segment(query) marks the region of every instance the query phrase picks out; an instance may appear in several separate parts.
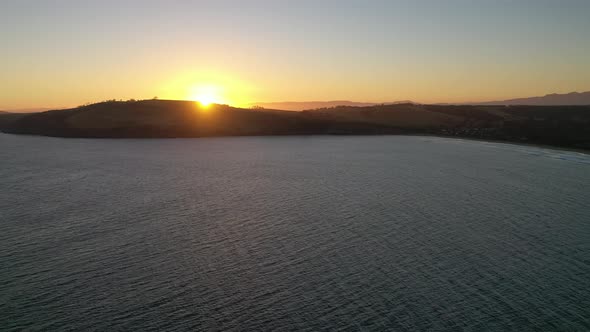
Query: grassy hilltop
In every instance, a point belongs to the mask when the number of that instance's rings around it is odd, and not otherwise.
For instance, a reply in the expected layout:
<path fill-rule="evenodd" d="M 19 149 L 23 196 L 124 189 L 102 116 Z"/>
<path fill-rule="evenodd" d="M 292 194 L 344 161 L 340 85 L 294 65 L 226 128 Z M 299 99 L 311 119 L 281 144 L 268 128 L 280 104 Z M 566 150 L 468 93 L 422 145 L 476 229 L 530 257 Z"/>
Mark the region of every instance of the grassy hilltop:
<path fill-rule="evenodd" d="M 501 106 L 392 104 L 361 107 L 343 106 L 295 112 L 289 112 L 277 110 L 236 108 L 224 105 L 213 105 L 203 108 L 190 101 L 156 100 L 137 101 L 112 101 L 83 106 L 71 109 L 50 111 L 30 114 L 0 114 L 0 130 L 9 133 L 69 137 L 110 138 L 202 137 L 213 136 L 338 134 L 427 134 L 545 144 L 590 149 L 590 106 Z"/>

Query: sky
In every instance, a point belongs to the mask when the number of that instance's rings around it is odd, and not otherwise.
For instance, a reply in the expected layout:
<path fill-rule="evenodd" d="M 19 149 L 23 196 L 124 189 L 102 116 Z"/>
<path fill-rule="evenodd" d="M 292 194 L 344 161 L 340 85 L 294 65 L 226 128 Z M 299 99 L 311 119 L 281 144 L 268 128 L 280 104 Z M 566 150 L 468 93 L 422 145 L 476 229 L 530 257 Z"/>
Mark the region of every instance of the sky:
<path fill-rule="evenodd" d="M 0 0 L 0 109 L 47 107 L 68 107 L 109 99 L 145 99 L 157 96 L 161 99 L 204 99 L 240 106 L 255 102 L 289 101 L 344 100 L 367 102 L 387 102 L 406 100 L 426 103 L 483 101 L 590 90 L 590 0 L 448 0 L 414 1 L 378 0 L 302 0 L 294 1 L 272 0 L 207 1 L 169 0 L 155 1 L 95 0 Z"/>

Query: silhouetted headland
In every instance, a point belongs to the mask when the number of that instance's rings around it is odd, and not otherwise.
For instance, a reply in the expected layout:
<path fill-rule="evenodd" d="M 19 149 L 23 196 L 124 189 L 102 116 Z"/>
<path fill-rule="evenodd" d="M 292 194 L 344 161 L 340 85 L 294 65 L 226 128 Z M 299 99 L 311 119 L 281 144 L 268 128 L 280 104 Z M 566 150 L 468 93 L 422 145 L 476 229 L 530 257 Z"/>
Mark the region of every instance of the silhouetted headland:
<path fill-rule="evenodd" d="M 0 130 L 6 133 L 85 138 L 164 138 L 268 135 L 337 135 L 412 134 L 435 135 L 549 145 L 590 150 L 590 106 L 506 106 L 484 105 L 423 105 L 410 103 L 361 107 L 341 106 L 297 112 L 263 109 L 247 109 L 231 107 L 226 105 L 212 105 L 205 108 L 192 101 L 154 100 L 136 101 L 110 101 L 61 110 L 24 114 L 0 114 Z"/>

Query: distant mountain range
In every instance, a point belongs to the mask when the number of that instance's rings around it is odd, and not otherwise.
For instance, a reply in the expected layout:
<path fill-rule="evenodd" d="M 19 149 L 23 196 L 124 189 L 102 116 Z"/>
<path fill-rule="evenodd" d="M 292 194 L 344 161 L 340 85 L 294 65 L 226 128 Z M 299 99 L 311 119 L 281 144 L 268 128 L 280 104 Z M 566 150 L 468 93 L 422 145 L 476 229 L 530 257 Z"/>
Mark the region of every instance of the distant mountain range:
<path fill-rule="evenodd" d="M 521 98 L 498 101 L 481 102 L 461 103 L 467 105 L 519 105 L 542 106 L 581 105 L 590 105 L 590 91 L 581 93 L 575 92 L 564 94 L 548 94 L 544 96 Z"/>
<path fill-rule="evenodd" d="M 379 105 L 390 105 L 408 103 L 413 103 L 410 101 L 402 101 L 379 103 L 361 102 L 357 102 L 342 100 L 338 100 L 336 101 L 315 101 L 293 102 L 266 102 L 252 103 L 247 106 L 252 107 L 261 107 L 267 109 L 271 109 L 293 111 L 299 111 L 326 108 L 330 108 L 339 106 L 354 107 L 363 107 Z"/>
<path fill-rule="evenodd" d="M 446 103 L 440 103 L 437 105 L 447 105 L 451 104 L 458 105 L 519 105 L 542 106 L 556 106 L 579 105 L 590 105 L 590 91 L 586 92 L 575 92 L 564 94 L 548 94 L 544 96 L 511 99 L 498 101 L 476 102 Z M 308 110 L 326 108 L 331 108 L 339 106 L 352 107 L 364 107 L 380 105 L 390 105 L 410 103 L 416 103 L 408 100 L 391 102 L 378 103 L 364 102 L 358 102 L 343 100 L 335 101 L 315 101 L 293 102 L 266 102 L 252 103 L 247 106 L 252 107 L 261 107 L 267 109 L 294 111 Z"/>

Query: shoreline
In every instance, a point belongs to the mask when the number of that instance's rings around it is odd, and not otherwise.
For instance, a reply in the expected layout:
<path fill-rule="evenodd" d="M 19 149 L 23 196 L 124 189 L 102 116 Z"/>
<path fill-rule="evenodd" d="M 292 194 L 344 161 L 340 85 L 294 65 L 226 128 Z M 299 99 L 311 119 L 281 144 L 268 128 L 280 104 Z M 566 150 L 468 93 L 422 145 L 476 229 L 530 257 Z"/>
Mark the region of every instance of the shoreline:
<path fill-rule="evenodd" d="M 66 139 L 113 140 L 147 140 L 192 139 L 215 138 L 250 137 L 281 137 L 326 136 L 401 136 L 422 137 L 445 138 L 450 139 L 474 141 L 490 143 L 498 143 L 510 145 L 533 147 L 559 151 L 564 151 L 573 152 L 590 155 L 590 150 L 572 147 L 568 147 L 538 143 L 512 141 L 497 139 L 487 139 L 471 137 L 449 136 L 424 133 L 408 134 L 305 134 L 267 135 L 229 135 L 211 136 L 189 137 L 73 137 L 27 134 L 22 134 L 0 131 L 0 134 L 19 136 L 38 137 L 44 137 Z"/>
<path fill-rule="evenodd" d="M 450 136 L 427 134 L 422 135 L 420 134 L 412 134 L 403 136 L 418 136 L 431 137 L 444 138 L 475 141 L 491 143 L 498 143 L 510 145 L 523 146 L 542 148 L 546 149 L 555 150 L 561 150 L 565 151 L 574 152 L 590 155 L 590 149 L 584 149 L 572 147 L 567 147 L 556 145 L 552 145 L 539 143 L 521 142 L 512 141 L 497 139 L 487 139 L 470 137 Z"/>

